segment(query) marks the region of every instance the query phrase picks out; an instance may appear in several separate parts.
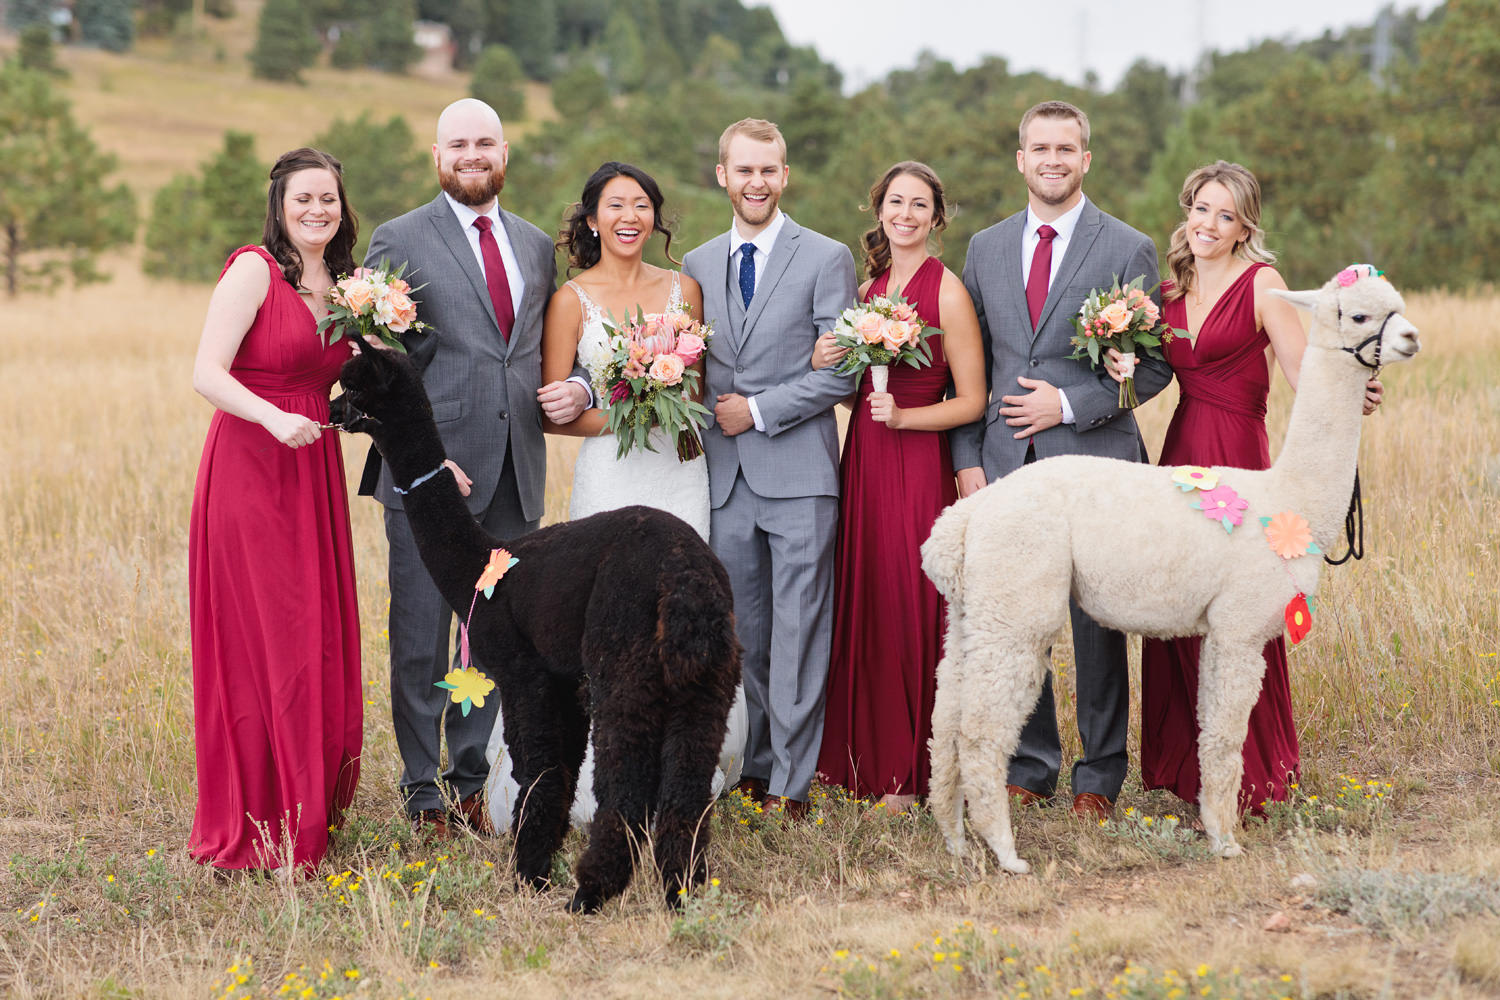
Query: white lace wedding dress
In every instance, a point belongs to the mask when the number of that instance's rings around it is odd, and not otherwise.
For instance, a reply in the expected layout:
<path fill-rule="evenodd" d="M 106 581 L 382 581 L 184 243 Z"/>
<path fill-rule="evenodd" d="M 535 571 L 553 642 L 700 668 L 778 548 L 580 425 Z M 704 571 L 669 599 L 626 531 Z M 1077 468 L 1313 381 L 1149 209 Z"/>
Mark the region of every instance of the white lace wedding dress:
<path fill-rule="evenodd" d="M 570 520 L 639 503 L 675 514 L 693 527 L 706 542 L 709 538 L 710 516 L 707 464 L 703 455 L 687 463 L 678 461 L 675 442 L 658 427 L 650 432 L 650 444 L 655 451 L 636 449 L 619 459 L 616 438 L 607 434 L 583 439 L 576 460 L 569 512 Z M 489 808 L 497 829 L 509 829 L 519 788 L 511 774 L 510 760 L 504 746 L 501 717 L 498 712 L 488 747 L 490 763 Z M 576 282 L 568 282 L 583 307 L 584 321 L 576 355 L 597 386 L 599 373 L 611 358 L 604 312 Z M 712 787 L 715 795 L 739 781 L 748 726 L 742 685 L 729 715 L 727 734 Z M 573 825 L 582 826 L 590 821 L 597 805 L 593 792 L 593 747 L 590 741 L 571 812 Z M 680 276 L 674 272 L 666 311 L 678 309 L 682 303 Z"/>

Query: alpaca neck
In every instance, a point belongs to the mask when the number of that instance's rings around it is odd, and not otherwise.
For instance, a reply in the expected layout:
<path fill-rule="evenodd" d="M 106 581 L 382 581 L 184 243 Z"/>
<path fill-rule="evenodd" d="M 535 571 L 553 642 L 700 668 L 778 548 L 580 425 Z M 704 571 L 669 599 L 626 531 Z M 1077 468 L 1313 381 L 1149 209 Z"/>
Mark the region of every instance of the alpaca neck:
<path fill-rule="evenodd" d="M 1352 492 L 1360 437 L 1366 371 L 1336 351 L 1309 345 L 1302 361 L 1298 386 L 1284 442 L 1271 471 L 1279 497 L 1283 497 L 1289 508 L 1307 519 L 1317 542 L 1327 549 L 1341 530 Z"/>

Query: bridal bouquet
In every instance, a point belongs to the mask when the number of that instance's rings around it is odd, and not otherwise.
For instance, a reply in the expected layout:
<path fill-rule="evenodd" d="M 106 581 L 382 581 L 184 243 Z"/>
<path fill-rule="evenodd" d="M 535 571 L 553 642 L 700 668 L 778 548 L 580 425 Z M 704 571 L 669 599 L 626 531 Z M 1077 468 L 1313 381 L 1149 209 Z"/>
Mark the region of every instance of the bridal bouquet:
<path fill-rule="evenodd" d="M 856 374 L 870 368 L 874 392 L 886 392 L 890 365 L 902 363 L 918 368 L 931 364 L 931 349 L 925 342 L 926 338 L 941 331 L 922 322 L 913 306 L 899 295 L 875 297 L 842 313 L 833 329 L 836 346 L 848 349 L 836 372 L 841 375 Z"/>
<path fill-rule="evenodd" d="M 407 265 L 403 264 L 391 271 L 379 270 L 361 267 L 336 282 L 329 292 L 330 311 L 317 323 L 317 331 L 326 345 L 341 336 L 362 337 L 374 334 L 385 346 L 402 353 L 407 353 L 398 335 L 410 330 L 426 330 L 428 325 L 416 320 L 416 308 L 410 297 L 414 290 L 402 277 Z"/>
<path fill-rule="evenodd" d="M 1110 289 L 1095 289 L 1086 296 L 1078 315 L 1072 319 L 1077 332 L 1070 340 L 1075 349 L 1070 359 L 1089 359 L 1092 368 L 1098 369 L 1108 348 L 1115 348 L 1121 354 L 1121 364 L 1126 374 L 1120 386 L 1117 405 L 1122 408 L 1133 408 L 1139 405 L 1133 378 L 1137 347 L 1158 361 L 1162 359 L 1160 345 L 1172 341 L 1173 331 L 1160 321 L 1160 309 L 1142 289 L 1143 277 L 1138 276 L 1122 288 L 1116 275 Z"/>
<path fill-rule="evenodd" d="M 605 402 L 608 429 L 617 439 L 618 457 L 623 458 L 633 447 L 655 451 L 648 438 L 653 425 L 675 438 L 678 459 L 684 463 L 704 454 L 698 430 L 706 425 L 710 410 L 694 398 L 700 382 L 700 373 L 692 367 L 704 353 L 714 332 L 707 323 L 693 318 L 686 309 L 646 315 L 638 309 L 635 318 L 616 323 L 611 316 L 605 325 L 609 335 L 609 359 L 596 373 L 594 383 L 595 398 Z"/>

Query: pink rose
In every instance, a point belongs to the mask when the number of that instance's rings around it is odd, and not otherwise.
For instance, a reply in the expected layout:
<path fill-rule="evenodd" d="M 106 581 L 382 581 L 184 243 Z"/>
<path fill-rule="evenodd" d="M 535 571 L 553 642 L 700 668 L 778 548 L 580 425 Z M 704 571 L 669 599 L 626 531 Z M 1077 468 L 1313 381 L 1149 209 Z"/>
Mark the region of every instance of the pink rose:
<path fill-rule="evenodd" d="M 674 354 L 663 354 L 658 356 L 652 364 L 649 373 L 650 378 L 663 385 L 671 386 L 681 382 L 685 366 L 681 358 Z"/>
<path fill-rule="evenodd" d="M 405 294 L 410 292 L 411 288 L 407 282 L 400 278 L 394 278 L 389 282 L 389 286 L 393 291 Z"/>
<path fill-rule="evenodd" d="M 1147 321 L 1154 326 L 1160 318 L 1160 310 L 1153 301 L 1147 299 L 1143 307 Z"/>
<path fill-rule="evenodd" d="M 416 320 L 416 309 L 409 297 L 401 293 L 394 293 L 388 300 L 395 319 L 388 325 L 392 332 L 397 333 L 406 332 Z"/>
<path fill-rule="evenodd" d="M 896 319 L 908 323 L 914 323 L 918 318 L 916 310 L 908 303 L 897 303 L 893 309 L 893 314 Z"/>
<path fill-rule="evenodd" d="M 683 333 L 678 338 L 675 354 L 687 365 L 695 363 L 701 356 L 706 348 L 706 343 L 700 336 L 690 333 Z"/>
<path fill-rule="evenodd" d="M 885 326 L 885 320 L 879 314 L 867 311 L 859 313 L 853 324 L 855 331 L 866 344 L 877 344 L 883 341 Z"/>
<path fill-rule="evenodd" d="M 374 277 L 378 272 L 373 269 L 364 267 L 356 267 L 351 276 L 354 279 L 362 280 Z"/>
<path fill-rule="evenodd" d="M 1129 326 L 1132 311 L 1122 300 L 1114 300 L 1099 311 L 1099 318 L 1115 333 L 1122 332 Z"/>

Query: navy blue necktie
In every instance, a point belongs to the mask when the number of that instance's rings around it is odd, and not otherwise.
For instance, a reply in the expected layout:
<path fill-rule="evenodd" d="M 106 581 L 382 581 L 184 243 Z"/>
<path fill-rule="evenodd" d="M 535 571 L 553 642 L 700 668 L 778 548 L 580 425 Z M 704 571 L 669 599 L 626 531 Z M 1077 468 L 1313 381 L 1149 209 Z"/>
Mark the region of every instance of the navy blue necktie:
<path fill-rule="evenodd" d="M 753 297 L 755 286 L 755 247 L 753 243 L 747 242 L 741 245 L 740 252 L 739 285 L 744 305 L 747 309 Z"/>

